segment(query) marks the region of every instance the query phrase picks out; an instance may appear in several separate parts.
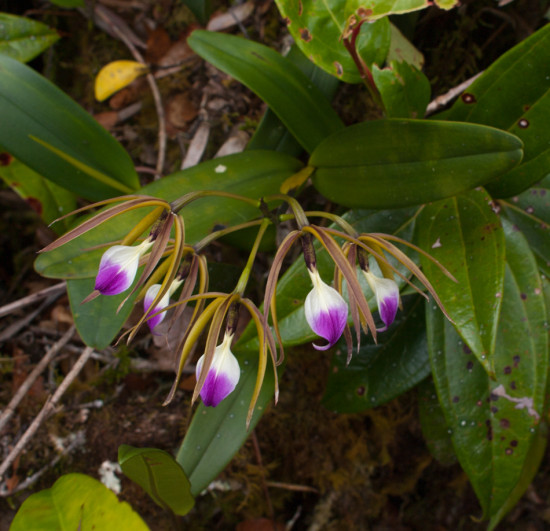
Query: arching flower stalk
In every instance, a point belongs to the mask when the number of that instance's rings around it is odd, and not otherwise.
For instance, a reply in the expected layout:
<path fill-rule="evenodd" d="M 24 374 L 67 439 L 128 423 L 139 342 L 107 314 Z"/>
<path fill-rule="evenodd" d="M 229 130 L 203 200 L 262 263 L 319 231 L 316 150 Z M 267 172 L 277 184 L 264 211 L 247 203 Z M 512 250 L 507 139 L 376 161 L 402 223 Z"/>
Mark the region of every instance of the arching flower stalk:
<path fill-rule="evenodd" d="M 249 408 L 247 423 L 249 425 L 261 388 L 267 365 L 268 354 L 271 357 L 275 374 L 275 402 L 278 398 L 278 387 L 275 363 L 276 347 L 271 330 L 264 326 L 262 314 L 253 302 L 243 295 L 248 281 L 259 245 L 270 221 L 263 220 L 246 265 L 234 291 L 229 294 L 210 292 L 190 296 L 167 308 L 195 301 L 203 302 L 211 300 L 188 328 L 180 346 L 179 364 L 173 386 L 164 404 L 168 404 L 173 399 L 184 367 L 194 347 L 205 328 L 209 328 L 197 378 L 197 382 L 192 399 L 192 403 L 200 396 L 207 399 L 213 405 L 213 396 L 218 397 L 225 394 L 212 388 L 218 380 L 212 376 L 203 397 L 202 391 L 212 370 L 220 371 L 220 359 L 230 359 L 228 352 L 237 324 L 240 308 L 246 309 L 255 324 L 259 340 L 259 361 L 256 382 Z M 225 321 L 224 340 L 221 345 L 217 344 Z M 235 382 L 235 376 L 229 380 Z M 233 362 L 226 362 L 231 366 Z"/>
<path fill-rule="evenodd" d="M 299 228 L 289 233 L 279 247 L 273 261 L 266 284 L 264 300 L 264 326 L 268 326 L 268 318 L 270 313 L 279 347 L 278 364 L 282 361 L 284 354 L 277 320 L 276 297 L 276 287 L 279 274 L 285 257 L 294 243 L 301 239 L 306 265 L 314 287 L 306 299 L 305 312 L 308 323 L 314 332 L 327 340 L 327 345 L 322 347 L 314 344 L 315 348 L 324 350 L 332 347 L 344 332 L 348 343 L 348 356 L 351 356 L 351 337 L 347 328 L 347 306 L 342 296 L 342 282 L 336 283 L 333 289 L 321 279 L 316 267 L 315 251 L 312 242 L 312 238 L 317 239 L 333 260 L 340 276 L 346 280 L 350 299 L 354 305 L 353 311 L 359 316 L 356 323 L 363 322 L 365 331 L 370 331 L 376 341 L 376 327 L 354 269 L 350 264 L 347 257 L 326 228 L 310 224 L 306 214 L 296 200 L 289 196 L 273 196 L 283 199 L 290 205 Z"/>
<path fill-rule="evenodd" d="M 92 208 L 122 201 L 123 203 L 107 208 L 59 238 L 51 244 L 44 248 L 41 252 L 51 251 L 67 243 L 100 225 L 122 214 L 141 208 L 152 208 L 118 244 L 111 247 L 104 253 L 100 261 L 94 291 L 82 301 L 86 303 L 101 294 L 106 295 L 117 295 L 127 290 L 133 283 L 142 257 L 151 250 L 144 272 L 137 284 L 136 289 L 143 283 L 157 265 L 167 246 L 174 217 L 167 202 L 153 197 L 136 195 L 107 200 L 96 203 L 75 211 L 70 215 L 88 210 Z M 149 234 L 146 239 L 136 246 L 132 245 L 150 228 Z M 183 221 L 181 226 L 183 234 Z"/>
<path fill-rule="evenodd" d="M 300 217 L 295 215 L 285 215 L 284 219 L 296 218 L 300 229 L 290 232 L 280 245 L 273 262 L 266 284 L 264 302 L 265 320 L 267 324 L 269 308 L 280 350 L 279 363 L 283 356 L 282 341 L 277 322 L 275 293 L 277 280 L 284 258 L 297 239 L 307 242 L 306 237 L 315 237 L 335 263 L 333 288 L 324 283 L 316 270 L 314 250 L 310 243 L 311 251 L 304 250 L 304 256 L 314 288 L 305 301 L 306 318 L 313 331 L 327 339 L 329 348 L 343 334 L 346 339 L 349 363 L 353 349 L 349 327 L 344 322 L 343 296 L 346 291 L 351 319 L 356 330 L 357 350 L 360 345 L 360 331 L 371 333 L 376 343 L 377 333 L 385 331 L 392 323 L 400 306 L 399 288 L 394 277 L 400 278 L 425 297 L 425 293 L 391 263 L 386 255 L 400 263 L 424 285 L 448 318 L 436 292 L 418 266 L 404 253 L 390 241 L 397 241 L 427 256 L 450 278 L 455 281 L 454 277 L 438 262 L 422 250 L 406 241 L 394 236 L 379 233 L 371 234 L 359 234 L 348 222 L 336 215 L 324 212 L 301 212 Z M 384 326 L 377 328 L 362 288 L 357 277 L 358 271 L 362 272 L 375 296 L 379 312 Z M 314 316 L 314 306 L 321 313 L 321 306 L 317 293 L 324 292 L 323 300 L 331 301 L 325 306 L 333 308 L 333 319 L 324 321 L 323 327 L 316 323 Z M 338 224 L 342 230 L 310 224 L 307 218 L 312 216 L 324 217 Z M 368 255 L 374 258 L 383 274 L 381 279 L 368 269 Z M 344 239 L 342 248 L 334 238 Z M 289 201 L 294 211 L 300 208 Z M 326 329 L 326 334 L 320 333 L 322 328 Z"/>

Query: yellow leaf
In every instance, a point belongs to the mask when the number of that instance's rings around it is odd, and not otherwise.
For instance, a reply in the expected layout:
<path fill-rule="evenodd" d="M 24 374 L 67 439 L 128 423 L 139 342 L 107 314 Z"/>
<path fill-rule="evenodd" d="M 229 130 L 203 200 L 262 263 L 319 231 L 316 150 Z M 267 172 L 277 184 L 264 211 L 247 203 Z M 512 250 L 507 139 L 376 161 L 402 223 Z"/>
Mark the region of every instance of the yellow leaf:
<path fill-rule="evenodd" d="M 138 77 L 148 72 L 148 67 L 140 62 L 124 60 L 120 60 L 109 63 L 102 68 L 98 74 L 95 81 L 95 97 L 98 101 L 102 101 L 121 89 L 128 85 Z"/>

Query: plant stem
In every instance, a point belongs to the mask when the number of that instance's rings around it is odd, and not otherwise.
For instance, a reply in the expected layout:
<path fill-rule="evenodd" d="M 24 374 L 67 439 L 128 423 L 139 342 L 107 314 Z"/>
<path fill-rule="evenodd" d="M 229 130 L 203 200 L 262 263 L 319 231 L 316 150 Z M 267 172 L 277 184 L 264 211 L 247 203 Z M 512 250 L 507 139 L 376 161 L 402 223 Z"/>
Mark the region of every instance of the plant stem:
<path fill-rule="evenodd" d="M 271 222 L 265 218 L 261 222 L 260 227 L 253 246 L 246 264 L 235 289 L 234 292 L 242 296 L 246 287 L 259 246 L 267 228 Z"/>

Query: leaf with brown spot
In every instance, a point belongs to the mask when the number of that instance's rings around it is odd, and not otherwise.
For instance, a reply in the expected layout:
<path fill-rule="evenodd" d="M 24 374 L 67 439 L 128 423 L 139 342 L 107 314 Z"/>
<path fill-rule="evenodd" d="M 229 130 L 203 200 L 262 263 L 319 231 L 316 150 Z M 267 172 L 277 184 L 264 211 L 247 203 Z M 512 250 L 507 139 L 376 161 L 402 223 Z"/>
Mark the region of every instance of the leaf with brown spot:
<path fill-rule="evenodd" d="M 548 334 L 546 328 L 547 312 L 536 262 L 524 237 L 505 222 L 506 252 L 506 272 L 493 361 L 495 380 L 491 380 L 481 365 L 464 350 L 462 341 L 453 328 L 431 304 L 427 304 L 427 325 L 429 350 L 434 378 L 439 398 L 457 457 L 469 478 L 492 529 L 513 506 L 531 482 L 541 460 L 546 442 L 546 425 L 539 420 L 546 417 L 545 395 L 548 363 Z M 540 293 L 523 300 L 520 293 L 535 293 L 538 289 Z M 514 367 L 514 358 L 520 354 L 520 362 Z M 469 356 L 471 365 L 469 370 L 465 368 Z"/>

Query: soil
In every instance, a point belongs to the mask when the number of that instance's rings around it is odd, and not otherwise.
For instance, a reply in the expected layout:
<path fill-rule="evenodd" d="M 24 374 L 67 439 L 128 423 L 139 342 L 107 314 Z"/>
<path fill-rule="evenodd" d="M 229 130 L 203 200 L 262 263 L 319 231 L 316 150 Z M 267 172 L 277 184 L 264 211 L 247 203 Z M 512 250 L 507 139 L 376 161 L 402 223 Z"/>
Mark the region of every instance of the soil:
<path fill-rule="evenodd" d="M 406 530 L 453 530 L 482 529 L 480 507 L 464 473 L 457 464 L 441 465 L 431 455 L 421 435 L 415 390 L 381 407 L 360 414 L 340 415 L 327 411 L 320 404 L 331 359 L 307 347 L 290 349 L 278 406 L 270 408 L 250 438 L 220 477 L 227 490 L 210 490 L 198 497 L 193 511 L 176 521 L 139 487 L 123 477 L 121 499 L 129 502 L 154 531 L 215 529 Z M 130 350 L 110 348 L 89 362 L 62 399 L 54 414 L 44 423 L 11 468 L 0 495 L 0 531 L 7 530 L 15 513 L 27 496 L 51 485 L 63 473 L 80 472 L 97 478 L 103 461 L 116 461 L 119 444 L 177 451 L 189 421 L 193 375 L 185 379 L 172 404 L 161 407 L 172 382 L 171 359 L 165 345 L 142 333 Z M 98 4 L 125 24 L 145 44 L 147 61 L 158 62 L 199 23 L 181 1 L 171 0 L 97 0 L 81 10 L 66 10 L 37 0 L 0 2 L 3 11 L 29 16 L 58 29 L 62 39 L 31 64 L 74 98 L 117 137 L 133 157 L 144 184 L 153 179 L 158 153 L 158 125 L 153 99 L 143 79 L 101 104 L 93 99 L 93 81 L 100 67 L 112 60 L 131 58 L 126 46 L 93 23 L 93 5 Z M 433 7 L 400 20 L 401 28 L 424 54 L 435 97 L 486 68 L 500 55 L 543 24 L 548 3 L 531 0 L 503 1 L 466 1 L 448 13 Z M 166 160 L 163 174 L 178 170 L 206 113 L 211 129 L 201 160 L 213 156 L 228 139 L 244 145 L 266 107 L 253 93 L 182 48 L 176 56 L 185 66 L 157 81 L 168 120 Z M 0 320 L 0 409 L 4 407 L 47 350 L 73 325 L 67 298 L 61 291 L 57 297 L 19 308 Z M 31 208 L 5 187 L 0 190 L 0 308 L 58 282 L 41 278 L 32 268 L 36 252 L 55 237 Z M 4 458 L 35 417 L 49 395 L 54 392 L 84 347 L 76 334 L 31 389 L 0 436 L 0 455 Z M 550 459 L 548 453 L 531 487 L 499 527 L 503 530 L 542 530 L 550 528 Z M 288 35 L 272 0 L 254 2 L 253 13 L 225 31 L 242 34 L 282 51 L 288 44 Z M 341 87 L 334 104 L 348 124 L 369 113 L 369 102 L 360 86 Z M 244 259 L 235 250 L 221 247 L 214 251 L 219 260 Z M 16 487 L 45 466 L 45 472 L 30 487 L 18 492 Z M 85 441 L 70 452 L 64 452 L 74 434 L 81 432 Z M 213 2 L 216 13 L 226 12 L 231 2 Z M 137 103 L 140 109 L 124 119 L 120 113 Z M 38 307 L 38 312 L 28 323 L 24 319 Z"/>

